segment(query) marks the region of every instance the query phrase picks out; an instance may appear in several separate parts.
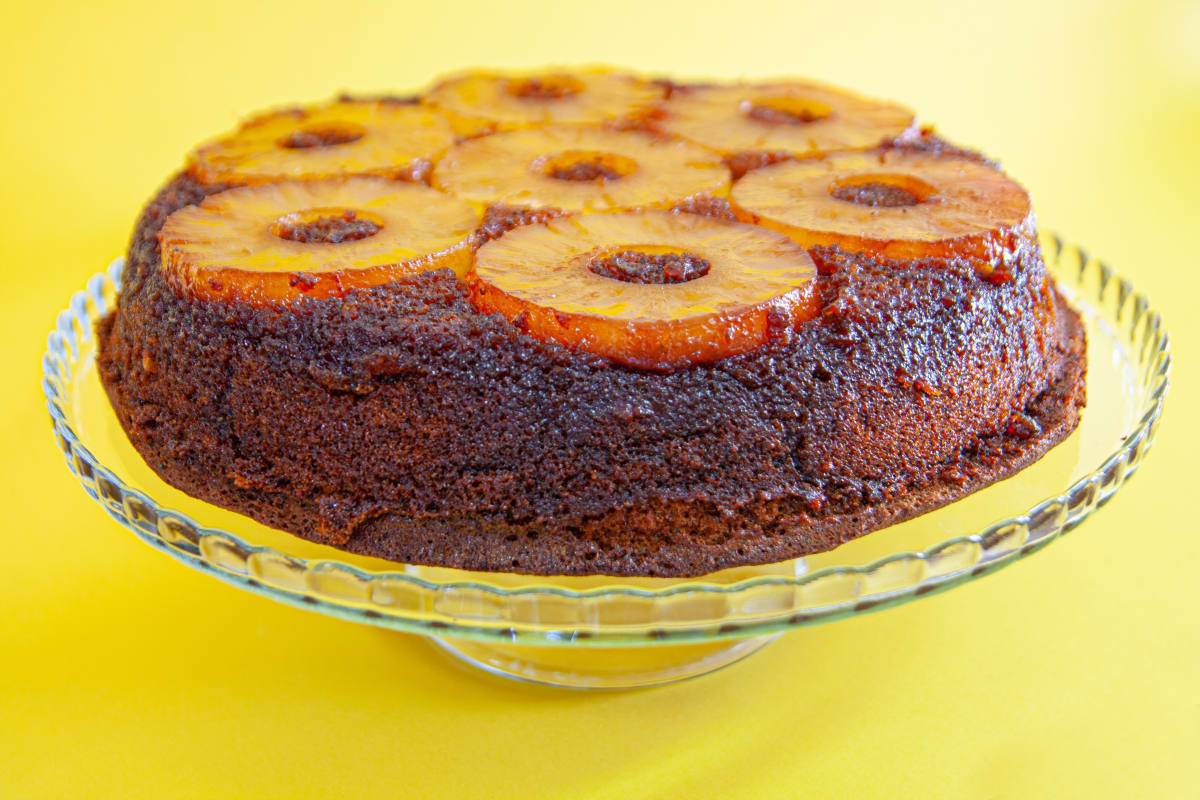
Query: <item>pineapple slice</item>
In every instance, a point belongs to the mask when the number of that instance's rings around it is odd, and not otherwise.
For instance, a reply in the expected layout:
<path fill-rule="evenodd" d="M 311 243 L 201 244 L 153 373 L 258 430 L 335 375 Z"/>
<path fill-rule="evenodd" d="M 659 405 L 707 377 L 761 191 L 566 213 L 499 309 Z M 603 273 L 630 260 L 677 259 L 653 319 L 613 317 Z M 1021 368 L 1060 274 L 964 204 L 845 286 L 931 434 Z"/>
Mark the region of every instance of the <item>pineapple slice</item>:
<path fill-rule="evenodd" d="M 166 275 L 177 287 L 206 300 L 235 299 L 255 305 L 291 302 L 301 297 L 322 298 L 341 295 L 347 290 L 385 283 L 421 271 L 449 268 L 462 277 L 470 267 L 472 234 L 479 221 L 479 212 L 467 203 L 421 185 L 369 176 L 233 188 L 210 196 L 198 205 L 186 207 L 170 215 L 158 235 Z"/>
<path fill-rule="evenodd" d="M 202 184 L 256 184 L 287 180 L 304 180 L 355 174 L 372 175 L 421 181 L 431 168 L 432 161 L 452 144 L 455 136 L 447 120 L 430 109 L 394 101 L 345 99 L 313 107 L 275 111 L 248 120 L 234 132 L 200 147 L 190 155 L 189 170 Z"/>
<path fill-rule="evenodd" d="M 664 94 L 662 87 L 628 74 L 601 68 L 592 68 L 571 73 L 560 70 L 515 73 L 511 72 L 479 71 L 450 76 L 433 86 L 424 99 L 447 115 L 458 133 L 468 136 L 499 130 L 508 130 L 550 123 L 570 123 L 585 124 L 628 121 L 647 115 Z"/>
<path fill-rule="evenodd" d="M 479 248 L 468 282 L 472 301 L 484 313 L 499 313 L 536 338 L 553 341 L 637 368 L 665 370 L 719 359 L 755 349 L 774 337 L 786 337 L 794 326 L 818 314 L 818 298 L 813 280 L 817 270 L 805 250 L 780 234 L 752 226 L 693 215 L 653 212 L 567 216 L 517 229 Z"/>
<path fill-rule="evenodd" d="M 433 185 L 469 201 L 518 207 L 555 209 L 571 212 L 666 208 L 697 196 L 727 196 L 730 182 L 729 170 L 715 152 L 683 140 L 642 132 L 571 126 L 555 126 L 505 132 L 464 141 L 449 150 L 433 173 Z"/>
<path fill-rule="evenodd" d="M 677 90 L 663 106 L 662 129 L 718 150 L 731 158 L 748 153 L 773 153 L 808 156 L 839 150 L 870 148 L 899 135 L 911 127 L 914 119 L 912 112 L 895 104 L 865 99 L 841 90 L 807 82 L 784 82 L 695 87 Z"/>
<path fill-rule="evenodd" d="M 1029 196 L 1022 187 L 999 170 L 974 160 L 895 149 L 881 152 L 833 154 L 825 158 L 780 163 L 747 173 L 732 190 L 732 207 L 737 218 L 779 231 L 805 247 L 833 245 L 886 258 L 959 257 L 974 259 L 983 274 L 989 274 L 995 264 L 1007 263 L 1018 248 L 1031 245 L 1035 229 Z"/>

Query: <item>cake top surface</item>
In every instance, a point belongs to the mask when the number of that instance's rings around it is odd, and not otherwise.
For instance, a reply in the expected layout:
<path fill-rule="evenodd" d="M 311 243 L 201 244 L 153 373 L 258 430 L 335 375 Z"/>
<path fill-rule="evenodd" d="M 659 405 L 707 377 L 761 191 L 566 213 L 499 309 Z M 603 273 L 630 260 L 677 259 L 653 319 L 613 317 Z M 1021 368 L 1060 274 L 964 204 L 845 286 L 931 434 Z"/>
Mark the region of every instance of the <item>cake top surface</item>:
<path fill-rule="evenodd" d="M 1032 245 L 1033 221 L 1027 193 L 997 168 L 977 156 L 942 145 L 903 107 L 806 80 L 687 84 L 604 68 L 552 68 L 527 72 L 471 71 L 443 78 L 415 97 L 338 98 L 330 102 L 264 112 L 192 152 L 185 171 L 214 194 L 171 215 L 159 233 L 164 271 L 176 288 L 211 302 L 290 306 L 305 297 L 324 298 L 434 270 L 449 270 L 464 284 L 477 311 L 499 314 L 529 335 L 634 368 L 668 370 L 748 352 L 809 322 L 817 314 L 809 249 L 825 245 L 891 259 L 952 258 L 967 260 L 984 280 L 1005 280 L 1004 266 Z"/>

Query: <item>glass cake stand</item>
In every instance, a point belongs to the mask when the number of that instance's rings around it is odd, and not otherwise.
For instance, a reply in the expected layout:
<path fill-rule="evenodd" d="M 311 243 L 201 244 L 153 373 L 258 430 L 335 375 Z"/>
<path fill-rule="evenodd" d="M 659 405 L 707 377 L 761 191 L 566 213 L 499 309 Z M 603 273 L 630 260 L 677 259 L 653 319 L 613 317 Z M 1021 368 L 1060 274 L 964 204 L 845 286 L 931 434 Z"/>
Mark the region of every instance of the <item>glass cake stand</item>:
<path fill-rule="evenodd" d="M 120 284 L 121 260 L 93 277 L 58 316 L 43 362 L 43 387 L 57 443 L 85 491 L 125 528 L 171 557 L 231 584 L 284 603 L 345 619 L 428 636 L 457 657 L 495 674 L 557 686 L 623 689 L 654 685 L 710 672 L 755 652 L 784 631 L 890 607 L 985 576 L 1044 547 L 1101 507 L 1133 474 L 1153 443 L 1168 385 L 1169 341 L 1158 314 L 1130 283 L 1080 249 L 1049 235 L 1042 237 L 1046 258 L 1063 291 L 1085 318 L 1089 344 L 1088 403 L 1078 430 L 1031 467 L 946 507 L 858 539 L 827 553 L 762 567 L 737 568 L 694 579 L 524 576 L 405 565 L 357 556 L 302 540 L 183 494 L 158 478 L 131 447 L 110 408 L 96 374 L 94 324 L 113 306 Z"/>

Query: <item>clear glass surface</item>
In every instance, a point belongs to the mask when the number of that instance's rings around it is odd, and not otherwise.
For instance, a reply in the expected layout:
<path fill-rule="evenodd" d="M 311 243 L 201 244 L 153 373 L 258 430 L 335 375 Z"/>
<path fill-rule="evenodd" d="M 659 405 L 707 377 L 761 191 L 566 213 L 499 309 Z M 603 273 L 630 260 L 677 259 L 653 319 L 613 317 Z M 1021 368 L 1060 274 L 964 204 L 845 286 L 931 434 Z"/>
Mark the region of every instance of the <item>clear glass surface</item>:
<path fill-rule="evenodd" d="M 1169 342 L 1159 315 L 1129 282 L 1078 248 L 1044 236 L 1045 256 L 1063 291 L 1085 318 L 1089 343 L 1088 404 L 1078 430 L 1038 462 L 1014 476 L 937 511 L 857 539 L 833 551 L 790 562 L 730 570 L 694 579 L 523 576 L 404 565 L 352 555 L 303 540 L 188 496 L 161 481 L 132 449 L 113 415 L 96 374 L 94 324 L 112 307 L 119 288 L 121 261 L 94 276 L 59 315 L 43 360 L 43 387 L 58 446 L 86 492 L 120 524 L 166 554 L 225 581 L 282 602 L 365 623 L 466 641 L 456 653 L 492 671 L 565 685 L 642 685 L 704 672 L 752 652 L 777 632 L 893 606 L 979 578 L 1034 552 L 1074 528 L 1107 501 L 1135 471 L 1154 441 L 1170 370 Z M 618 648 L 625 652 L 665 645 L 695 653 L 664 672 L 657 666 L 638 666 L 640 678 L 579 682 L 580 664 L 602 657 L 594 647 Z M 562 647 L 551 674 L 512 667 L 540 646 Z"/>

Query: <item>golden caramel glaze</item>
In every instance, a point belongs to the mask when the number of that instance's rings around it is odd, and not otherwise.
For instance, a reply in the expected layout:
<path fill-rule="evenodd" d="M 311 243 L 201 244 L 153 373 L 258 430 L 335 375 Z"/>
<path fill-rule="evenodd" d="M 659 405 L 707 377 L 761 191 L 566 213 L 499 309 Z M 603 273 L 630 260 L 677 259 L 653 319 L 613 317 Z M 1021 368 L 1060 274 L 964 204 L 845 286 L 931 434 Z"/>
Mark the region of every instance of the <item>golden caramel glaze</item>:
<path fill-rule="evenodd" d="M 975 160 L 896 149 L 877 152 L 831 154 L 824 158 L 783 162 L 749 172 L 733 187 L 731 207 L 739 219 L 783 233 L 805 247 L 836 245 L 848 251 L 895 259 L 963 257 L 974 261 L 982 273 L 1002 275 L 1018 250 L 1034 247 L 1035 225 L 1029 197 L 1023 188 L 997 168 Z"/>
<path fill-rule="evenodd" d="M 583 212 L 667 208 L 701 195 L 725 197 L 730 189 L 730 172 L 716 152 L 684 140 L 638 131 L 618 131 L 598 127 L 554 126 L 513 131 L 466 140 L 451 148 L 433 172 L 432 185 L 465 199 L 483 204 Z"/>
<path fill-rule="evenodd" d="M 201 183 L 241 185 L 353 175 L 374 175 L 411 180 L 423 180 L 435 160 L 454 142 L 454 134 L 446 118 L 430 109 L 414 104 L 383 100 L 340 99 L 327 104 L 269 112 L 247 120 L 237 130 L 199 147 L 190 155 L 188 169 Z"/>
<path fill-rule="evenodd" d="M 467 282 L 473 304 L 485 313 L 500 313 L 531 336 L 604 357 L 632 367 L 660 370 L 713 361 L 753 350 L 773 338 L 786 338 L 792 328 L 817 314 L 818 301 L 812 283 L 817 271 L 807 253 L 785 237 L 760 228 L 688 214 L 642 213 L 568 216 L 514 230 L 480 248 Z M 641 274 L 622 266 L 622 262 L 640 264 Z M 660 278 L 648 277 L 657 263 Z M 674 264 L 681 271 L 674 276 L 669 272 Z"/>
<path fill-rule="evenodd" d="M 894 103 L 866 99 L 840 89 L 805 81 L 781 81 L 777 82 L 687 87 L 678 88 L 661 107 L 657 127 L 720 151 L 727 156 L 737 157 L 750 153 L 769 153 L 811 156 L 833 151 L 871 148 L 901 135 L 913 125 L 914 115 L 910 110 Z"/>
<path fill-rule="evenodd" d="M 319 298 L 343 295 L 348 290 L 386 283 L 417 272 L 447 268 L 461 277 L 470 268 L 472 236 L 479 222 L 479 212 L 470 204 L 421 185 L 372 177 L 356 177 L 232 188 L 172 213 L 158 234 L 165 274 L 179 288 L 203 300 L 235 301 L 255 305 L 286 303 L 302 297 Z"/>
<path fill-rule="evenodd" d="M 664 87 L 625 72 L 602 68 L 564 70 L 551 68 L 537 72 L 475 71 L 450 76 L 436 83 L 423 97 L 424 102 L 438 109 L 450 119 L 457 133 L 466 136 L 547 124 L 587 124 L 626 123 L 644 118 L 664 95 Z"/>

